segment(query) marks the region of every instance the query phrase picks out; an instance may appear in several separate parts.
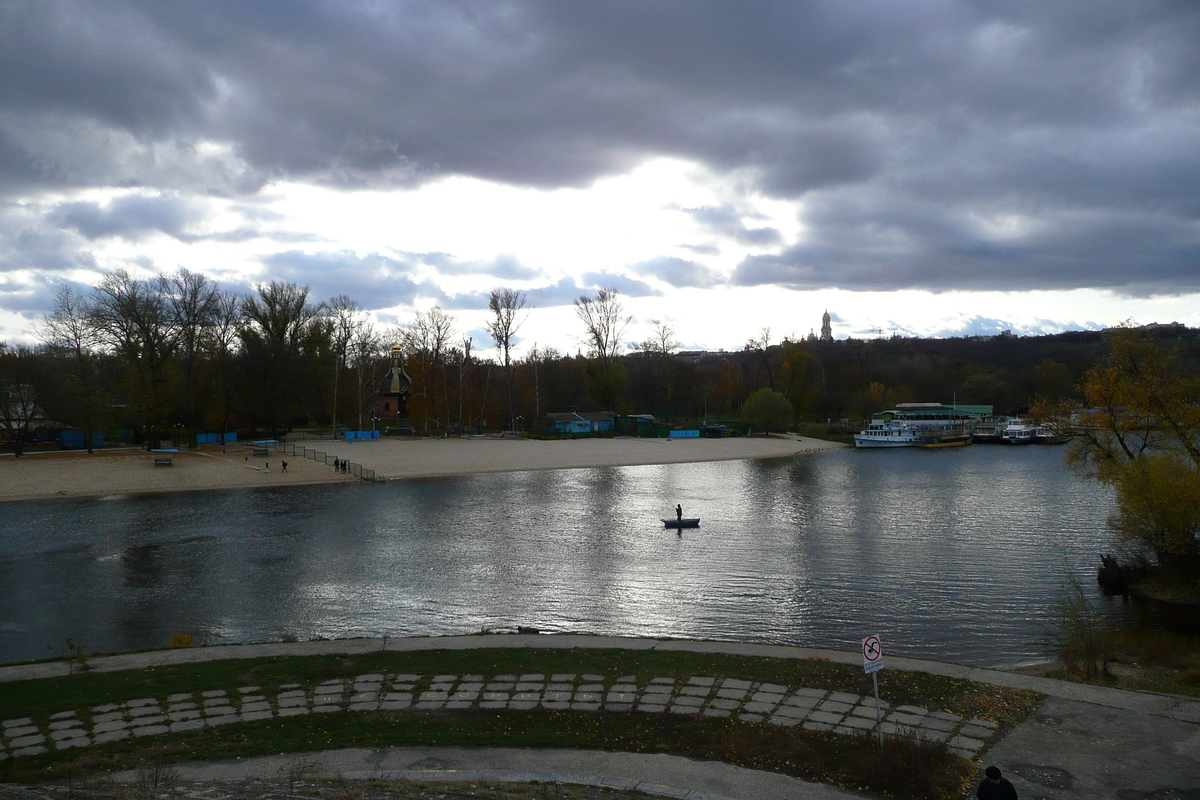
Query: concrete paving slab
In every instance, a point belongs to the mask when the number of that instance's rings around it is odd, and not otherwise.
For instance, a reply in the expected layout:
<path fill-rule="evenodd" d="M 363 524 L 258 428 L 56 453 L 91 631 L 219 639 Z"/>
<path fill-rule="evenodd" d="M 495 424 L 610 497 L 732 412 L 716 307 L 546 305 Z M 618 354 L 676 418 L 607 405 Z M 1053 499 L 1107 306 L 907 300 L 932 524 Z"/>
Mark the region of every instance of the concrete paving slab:
<path fill-rule="evenodd" d="M 1195 724 L 1166 719 L 1144 712 L 1135 712 L 1053 697 L 1042 704 L 1032 718 L 1009 733 L 983 757 L 984 763 L 997 765 L 1012 782 L 1021 797 L 1074 797 L 1110 800 L 1181 797 L 1200 788 L 1200 731 Z"/>
<path fill-rule="evenodd" d="M 32 734 L 13 738 L 9 742 L 9 747 L 16 749 L 26 748 L 35 745 L 39 745 L 46 740 L 42 734 Z"/>
<path fill-rule="evenodd" d="M 169 732 L 169 727 L 165 725 L 152 725 L 134 728 L 130 729 L 134 736 L 151 736 L 164 734 Z M 216 720 L 209 720 L 209 724 L 214 724 Z"/>
<path fill-rule="evenodd" d="M 90 746 L 91 740 L 85 736 L 60 740 L 54 743 L 57 750 L 62 750 Z"/>
<path fill-rule="evenodd" d="M 93 726 L 92 730 L 94 734 L 101 734 L 117 730 L 125 730 L 129 724 L 122 720 L 113 720 L 99 723 Z"/>

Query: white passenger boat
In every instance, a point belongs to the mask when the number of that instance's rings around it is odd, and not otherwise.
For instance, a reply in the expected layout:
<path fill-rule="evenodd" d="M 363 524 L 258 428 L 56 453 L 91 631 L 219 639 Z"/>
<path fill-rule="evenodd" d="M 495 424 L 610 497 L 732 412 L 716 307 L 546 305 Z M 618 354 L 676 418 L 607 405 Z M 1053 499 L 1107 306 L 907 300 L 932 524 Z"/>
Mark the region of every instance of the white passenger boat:
<path fill-rule="evenodd" d="M 939 403 L 906 403 L 873 415 L 868 428 L 853 436 L 857 448 L 931 447 L 944 447 L 965 445 L 971 443 L 971 433 L 974 417 Z"/>
<path fill-rule="evenodd" d="M 875 448 L 912 447 L 921 446 L 927 433 L 923 430 L 909 425 L 897 423 L 885 423 L 878 426 L 873 424 L 867 429 L 854 436 L 856 447 L 861 448 Z"/>
<path fill-rule="evenodd" d="M 1036 440 L 1038 426 L 1020 418 L 1014 418 L 1009 420 L 1001 432 L 1001 442 L 1007 444 L 1033 444 Z"/>

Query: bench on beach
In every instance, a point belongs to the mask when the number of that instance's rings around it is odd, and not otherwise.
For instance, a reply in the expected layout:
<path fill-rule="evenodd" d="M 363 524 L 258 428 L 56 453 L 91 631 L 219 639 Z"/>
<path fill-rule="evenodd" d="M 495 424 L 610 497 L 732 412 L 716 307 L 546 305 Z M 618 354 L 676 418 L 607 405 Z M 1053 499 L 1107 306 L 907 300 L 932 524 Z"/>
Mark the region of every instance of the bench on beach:
<path fill-rule="evenodd" d="M 173 457 L 169 456 L 156 456 L 153 460 L 153 465 L 156 467 L 169 466 L 173 466 Z"/>
<path fill-rule="evenodd" d="M 262 448 L 260 449 L 253 449 L 253 457 L 265 457 L 269 456 L 269 450 Z"/>

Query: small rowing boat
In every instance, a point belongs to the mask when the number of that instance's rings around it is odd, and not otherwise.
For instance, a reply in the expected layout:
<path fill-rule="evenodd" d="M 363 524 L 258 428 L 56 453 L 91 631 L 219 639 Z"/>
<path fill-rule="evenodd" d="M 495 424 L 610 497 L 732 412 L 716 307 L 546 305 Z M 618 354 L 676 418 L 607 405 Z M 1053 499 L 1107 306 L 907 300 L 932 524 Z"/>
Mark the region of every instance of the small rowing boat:
<path fill-rule="evenodd" d="M 666 528 L 698 528 L 700 523 L 700 518 L 685 518 L 681 519 L 662 519 Z"/>

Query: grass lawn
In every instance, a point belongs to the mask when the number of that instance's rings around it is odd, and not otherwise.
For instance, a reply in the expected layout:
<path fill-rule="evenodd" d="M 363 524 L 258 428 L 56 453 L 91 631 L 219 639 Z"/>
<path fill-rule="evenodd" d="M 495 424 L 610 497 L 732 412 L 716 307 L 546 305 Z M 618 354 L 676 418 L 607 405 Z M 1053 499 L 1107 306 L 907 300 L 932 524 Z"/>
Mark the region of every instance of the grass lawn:
<path fill-rule="evenodd" d="M 1088 681 L 1081 671 L 1068 669 L 1062 661 L 1022 671 L 1057 679 L 1091 683 L 1130 690 L 1159 692 L 1200 698 L 1200 633 L 1187 633 L 1156 630 L 1125 630 L 1112 632 L 1105 643 L 1109 656 L 1108 675 L 1101 674 Z"/>
<path fill-rule="evenodd" d="M 346 712 L 272 719 L 154 737 L 153 744 L 136 739 L 0 762 L 0 776 L 11 781 L 43 780 L 113 769 L 128 769 L 149 758 L 160 763 L 307 752 L 357 746 L 447 745 L 570 748 L 667 753 L 764 769 L 898 798 L 958 798 L 974 776 L 977 766 L 936 745 L 900 736 L 891 738 L 881 754 L 873 735 L 848 736 L 732 720 L 685 715 L 609 712 L 482 710 L 460 711 L 402 711 Z M 28 716 L 43 724 L 52 713 L 76 708 L 85 720 L 92 706 L 175 693 L 257 686 L 270 696 L 284 683 L 311 686 L 326 680 L 375 673 L 455 674 L 596 673 L 611 679 L 636 674 L 639 686 L 658 676 L 731 678 L 869 695 L 870 679 L 856 666 L 813 660 L 794 660 L 680 652 L 501 648 L 490 650 L 446 650 L 231 660 L 110 673 L 85 673 L 64 677 L 0 684 L 0 720 Z M 1024 720 L 1044 699 L 1040 694 L 920 673 L 884 670 L 879 675 L 881 697 L 893 705 L 915 705 L 998 722 L 1001 733 Z"/>

